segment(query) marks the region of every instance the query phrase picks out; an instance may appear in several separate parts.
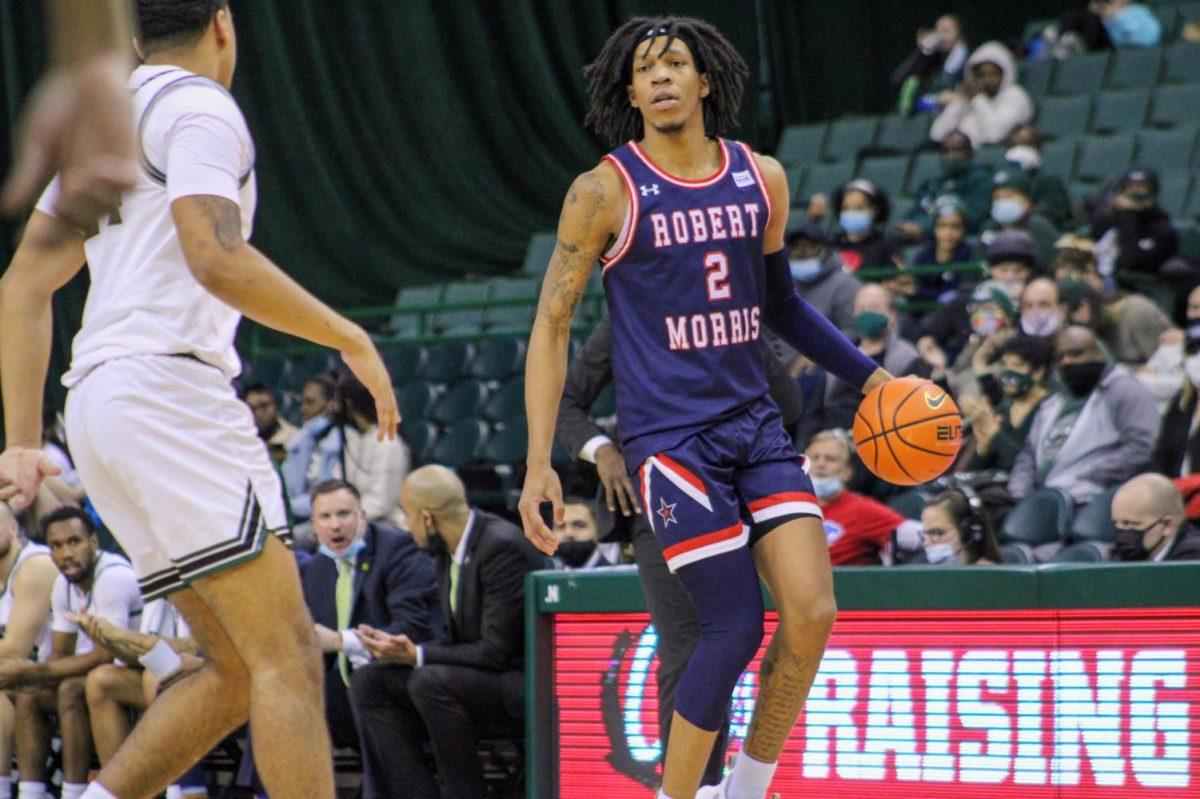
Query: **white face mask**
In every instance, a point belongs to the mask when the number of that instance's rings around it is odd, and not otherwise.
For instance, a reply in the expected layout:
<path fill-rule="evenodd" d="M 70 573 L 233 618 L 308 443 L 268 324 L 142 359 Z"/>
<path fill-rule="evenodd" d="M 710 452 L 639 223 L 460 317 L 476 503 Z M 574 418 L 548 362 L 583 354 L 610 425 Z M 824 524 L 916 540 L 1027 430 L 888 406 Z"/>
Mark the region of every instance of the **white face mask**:
<path fill-rule="evenodd" d="M 1028 171 L 1034 169 L 1039 168 L 1041 163 L 1040 154 L 1038 150 L 1028 145 L 1018 145 L 1008 149 L 1005 153 L 1005 160 L 1017 164 L 1024 171 Z"/>
<path fill-rule="evenodd" d="M 939 543 L 929 545 L 925 547 L 925 552 L 927 559 L 930 564 L 945 564 L 958 561 L 957 555 L 952 544 L 948 543 Z"/>
<path fill-rule="evenodd" d="M 1043 337 L 1051 335 L 1058 331 L 1061 321 L 1059 314 L 1053 311 L 1039 311 L 1026 312 L 1021 317 L 1021 327 L 1024 333 L 1030 336 Z"/>
<path fill-rule="evenodd" d="M 1200 352 L 1187 357 L 1184 362 L 1184 370 L 1188 380 L 1195 387 L 1200 388 Z"/>

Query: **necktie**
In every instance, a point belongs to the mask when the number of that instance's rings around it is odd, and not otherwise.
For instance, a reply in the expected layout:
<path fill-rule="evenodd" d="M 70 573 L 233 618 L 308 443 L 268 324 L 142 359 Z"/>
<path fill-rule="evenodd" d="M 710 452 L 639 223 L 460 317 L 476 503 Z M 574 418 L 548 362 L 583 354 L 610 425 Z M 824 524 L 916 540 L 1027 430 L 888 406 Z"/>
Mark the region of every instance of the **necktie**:
<path fill-rule="evenodd" d="M 348 559 L 338 559 L 337 564 L 338 572 L 335 590 L 335 601 L 338 631 L 344 630 L 348 628 L 350 620 L 353 591 L 353 562 Z M 349 683 L 349 663 L 344 651 L 339 651 L 338 656 L 338 668 L 344 682 L 348 687 Z"/>
<path fill-rule="evenodd" d="M 449 599 L 452 616 L 456 615 L 458 600 L 458 585 L 461 567 L 457 562 L 451 559 L 450 568 L 450 597 Z"/>

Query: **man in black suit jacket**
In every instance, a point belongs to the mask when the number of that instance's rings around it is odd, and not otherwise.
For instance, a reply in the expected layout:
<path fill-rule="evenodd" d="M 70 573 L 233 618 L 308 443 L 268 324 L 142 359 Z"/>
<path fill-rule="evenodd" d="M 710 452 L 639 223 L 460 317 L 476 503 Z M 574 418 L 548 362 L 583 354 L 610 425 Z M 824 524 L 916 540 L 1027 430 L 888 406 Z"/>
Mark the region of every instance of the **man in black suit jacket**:
<path fill-rule="evenodd" d="M 420 799 L 485 797 L 487 793 L 476 744 L 483 737 L 521 737 L 524 714 L 524 578 L 526 573 L 549 565 L 512 523 L 469 507 L 462 482 L 447 468 L 433 464 L 411 472 L 401 488 L 400 499 L 416 544 L 437 554 L 438 590 L 447 634 L 434 642 L 419 645 L 406 635 L 392 635 L 363 625 L 359 635 L 376 660 L 353 674 L 351 696 L 362 745 L 367 782 L 363 799 Z M 436 780 L 424 752 L 425 741 L 431 742 L 437 769 Z"/>
<path fill-rule="evenodd" d="M 658 632 L 658 713 L 664 754 L 674 707 L 674 690 L 700 637 L 700 626 L 691 601 L 679 580 L 668 570 L 660 546 L 641 511 L 623 457 L 610 435 L 615 435 L 614 429 L 602 430 L 589 416 L 588 410 L 613 379 L 611 359 L 611 323 L 606 315 L 594 330 L 569 368 L 556 426 L 557 437 L 573 456 L 596 465 L 601 486 L 596 517 L 601 539 L 632 540 L 639 575 L 650 614 Z M 764 345 L 763 350 L 771 396 L 779 407 L 788 430 L 801 418 L 803 401 L 798 386 L 775 355 Z M 726 726 L 719 737 L 703 779 L 704 784 L 719 784 L 724 766 Z"/>
<path fill-rule="evenodd" d="M 318 638 L 325 653 L 325 690 L 327 719 L 335 746 L 360 748 L 349 701 L 348 687 L 351 673 L 373 659 L 354 629 L 363 623 L 393 634 L 402 634 L 417 642 L 429 641 L 441 632 L 442 622 L 438 608 L 436 572 L 432 557 L 418 548 L 410 535 L 380 522 L 368 523 L 356 486 L 341 480 L 326 480 L 312 490 L 312 525 L 321 548 L 302 569 L 302 584 L 306 603 L 315 621 Z M 339 587 L 343 592 L 339 608 Z"/>

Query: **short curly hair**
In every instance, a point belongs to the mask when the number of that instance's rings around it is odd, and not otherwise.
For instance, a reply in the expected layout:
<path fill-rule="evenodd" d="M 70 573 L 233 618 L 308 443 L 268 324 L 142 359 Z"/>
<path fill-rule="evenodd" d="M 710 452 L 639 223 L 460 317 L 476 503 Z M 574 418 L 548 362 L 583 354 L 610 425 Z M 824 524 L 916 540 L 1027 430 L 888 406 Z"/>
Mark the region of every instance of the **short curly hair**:
<path fill-rule="evenodd" d="M 136 13 L 138 28 L 138 41 L 144 53 L 191 44 L 198 40 L 219 10 L 228 7 L 228 0 L 136 0 Z"/>

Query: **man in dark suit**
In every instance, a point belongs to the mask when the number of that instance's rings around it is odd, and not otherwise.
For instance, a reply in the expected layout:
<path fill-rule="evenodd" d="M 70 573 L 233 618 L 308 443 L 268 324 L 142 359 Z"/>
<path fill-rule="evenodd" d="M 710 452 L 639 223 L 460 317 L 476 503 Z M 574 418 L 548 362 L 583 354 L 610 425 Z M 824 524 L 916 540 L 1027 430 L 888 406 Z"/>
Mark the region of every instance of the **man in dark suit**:
<path fill-rule="evenodd" d="M 360 748 L 347 692 L 352 672 L 374 659 L 354 629 L 363 624 L 419 642 L 429 641 L 442 631 L 442 619 L 438 608 L 436 571 L 432 557 L 420 550 L 409 534 L 380 522 L 368 523 L 356 487 L 342 480 L 328 480 L 312 490 L 312 523 L 320 550 L 302 569 L 302 587 L 325 657 L 325 690 L 327 719 L 335 746 Z"/>
<path fill-rule="evenodd" d="M 357 632 L 376 661 L 356 671 L 351 678 L 351 698 L 362 744 L 367 783 L 363 799 L 456 799 L 488 795 L 476 749 L 480 737 L 521 737 L 524 714 L 524 576 L 529 572 L 549 565 L 512 523 L 468 506 L 464 486 L 451 470 L 433 464 L 411 472 L 401 488 L 400 502 L 417 545 L 437 555 L 438 590 L 447 633 L 435 642 L 419 645 L 406 635 L 394 635 L 363 625 Z M 436 780 L 424 752 L 425 741 L 430 741 L 437 767 Z"/>
<path fill-rule="evenodd" d="M 556 428 L 558 438 L 573 456 L 596 465 L 601 493 L 596 508 L 601 540 L 632 540 L 639 575 L 650 615 L 658 632 L 658 713 L 664 754 L 674 707 L 674 689 L 700 637 L 700 623 L 683 585 L 667 568 L 660 545 L 643 515 L 623 457 L 610 435 L 615 435 L 614 429 L 602 430 L 587 412 L 613 378 L 611 359 L 611 321 L 605 315 L 586 342 L 578 356 L 573 361 L 567 375 Z M 771 396 L 779 407 L 788 430 L 801 418 L 803 401 L 798 386 L 769 348 L 763 345 Z M 719 784 L 723 774 L 726 728 L 716 741 L 703 784 Z"/>
<path fill-rule="evenodd" d="M 1116 529 L 1112 560 L 1135 562 L 1140 561 L 1155 562 L 1200 560 L 1200 531 L 1188 523 L 1183 501 L 1177 486 L 1162 474 L 1144 473 L 1132 478 L 1123 484 L 1114 495 L 1111 505 L 1111 517 Z"/>

